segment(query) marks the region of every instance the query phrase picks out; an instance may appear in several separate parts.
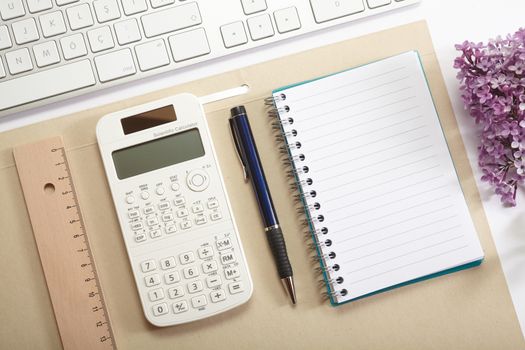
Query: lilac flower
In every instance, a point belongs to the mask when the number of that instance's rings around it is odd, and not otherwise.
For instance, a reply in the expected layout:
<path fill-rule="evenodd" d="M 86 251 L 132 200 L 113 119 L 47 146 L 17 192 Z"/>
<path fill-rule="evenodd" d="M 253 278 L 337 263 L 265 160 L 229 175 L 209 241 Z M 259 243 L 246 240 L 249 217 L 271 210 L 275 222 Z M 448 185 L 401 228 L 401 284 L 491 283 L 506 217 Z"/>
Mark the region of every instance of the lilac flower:
<path fill-rule="evenodd" d="M 457 77 L 460 82 L 461 96 L 466 109 L 475 120 L 476 124 L 480 126 L 480 138 L 478 162 L 483 174 L 481 180 L 489 183 L 505 205 L 516 206 L 517 187 L 525 185 L 525 27 L 510 35 L 493 39 L 486 44 L 466 41 L 455 46 L 462 54 L 454 60 L 454 67 L 458 69 Z"/>

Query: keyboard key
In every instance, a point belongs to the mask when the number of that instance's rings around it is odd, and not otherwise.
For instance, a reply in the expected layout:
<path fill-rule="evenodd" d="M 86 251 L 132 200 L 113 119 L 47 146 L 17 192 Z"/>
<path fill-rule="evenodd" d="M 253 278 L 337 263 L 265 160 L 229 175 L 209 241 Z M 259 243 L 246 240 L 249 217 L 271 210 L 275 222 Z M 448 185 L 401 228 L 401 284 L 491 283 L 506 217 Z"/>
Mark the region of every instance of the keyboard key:
<path fill-rule="evenodd" d="M 150 0 L 151 4 L 151 5 L 153 8 L 157 8 L 171 4 L 174 4 L 175 2 L 175 0 Z"/>
<path fill-rule="evenodd" d="M 154 260 L 148 260 L 141 262 L 141 264 L 140 264 L 142 272 L 144 272 L 144 273 L 152 271 L 156 269 L 156 264 Z"/>
<path fill-rule="evenodd" d="M 7 26 L 0 26 L 0 50 L 12 47 L 12 41 L 11 41 Z"/>
<path fill-rule="evenodd" d="M 180 281 L 180 276 L 178 272 L 174 271 L 175 272 L 168 273 L 164 275 L 165 283 L 169 285 Z"/>
<path fill-rule="evenodd" d="M 0 84 L 0 110 L 18 106 L 22 104 L 39 100 L 44 98 L 61 94 L 66 92 L 80 89 L 95 84 L 95 78 L 91 67 L 91 63 L 87 60 L 82 61 L 47 70 L 15 79 L 9 80 Z M 31 85 L 31 89 L 26 88 Z M 19 91 L 24 91 L 23 95 Z"/>
<path fill-rule="evenodd" d="M 122 50 L 113 52 L 101 56 L 95 57 L 95 65 L 101 82 L 105 82 L 132 75 L 136 73 L 135 67 L 130 49 L 124 49 Z"/>
<path fill-rule="evenodd" d="M 364 8 L 363 0 L 310 0 L 311 5 L 315 19 L 316 23 L 321 23 L 343 17 L 364 11 L 365 7 Z"/>
<path fill-rule="evenodd" d="M 202 27 L 198 29 L 175 35 L 169 37 L 169 41 L 173 57 L 176 63 L 177 62 L 205 55 L 210 53 L 210 49 L 205 31 Z"/>
<path fill-rule="evenodd" d="M 205 259 L 209 257 L 212 257 L 214 253 L 213 254 L 213 249 L 209 246 L 205 246 L 207 247 L 202 247 L 198 249 L 198 254 L 201 259 Z"/>
<path fill-rule="evenodd" d="M 170 202 L 161 202 L 158 206 L 159 210 L 163 211 L 169 209 L 171 207 Z"/>
<path fill-rule="evenodd" d="M 183 273 L 185 278 L 188 279 L 194 278 L 198 276 L 199 276 L 199 272 L 197 268 L 198 267 L 192 266 L 190 267 L 184 268 Z"/>
<path fill-rule="evenodd" d="M 211 213 L 210 216 L 211 220 L 214 221 L 220 220 L 222 217 L 221 213 L 218 211 Z"/>
<path fill-rule="evenodd" d="M 240 277 L 240 273 L 237 267 L 232 267 L 230 268 L 226 268 L 224 271 L 225 275 L 227 279 L 234 279 Z"/>
<path fill-rule="evenodd" d="M 177 228 L 175 224 L 171 224 L 173 225 L 167 225 L 165 229 L 167 234 L 171 234 L 176 232 L 177 230 Z"/>
<path fill-rule="evenodd" d="M 290 8 L 285 8 L 274 12 L 274 17 L 278 32 L 281 33 L 286 33 L 295 30 L 300 29 L 301 25 L 296 7 L 288 7 Z"/>
<path fill-rule="evenodd" d="M 66 5 L 78 2 L 80 0 L 56 0 L 57 5 L 60 6 Z"/>
<path fill-rule="evenodd" d="M 219 290 L 213 291 L 210 294 L 210 298 L 213 303 L 217 303 L 218 302 L 223 301 L 226 299 L 226 295 L 224 291 L 225 290 L 220 289 Z"/>
<path fill-rule="evenodd" d="M 160 304 L 153 306 L 153 312 L 154 316 L 160 316 L 168 313 L 169 310 L 167 304 L 165 303 L 161 303 L 163 304 Z"/>
<path fill-rule="evenodd" d="M 160 265 L 163 270 L 165 270 L 173 268 L 176 266 L 175 258 L 173 257 L 170 257 L 160 260 Z"/>
<path fill-rule="evenodd" d="M 197 204 L 192 207 L 192 212 L 195 213 L 200 213 L 204 211 L 204 207 L 202 205 L 198 204 Z"/>
<path fill-rule="evenodd" d="M 174 198 L 174 203 L 176 206 L 180 206 L 185 204 L 185 198 L 183 197 L 179 197 L 175 199 Z"/>
<path fill-rule="evenodd" d="M 247 43 L 248 41 L 243 22 L 241 21 L 236 22 L 221 26 L 220 28 L 225 48 L 229 48 L 241 45 Z"/>
<path fill-rule="evenodd" d="M 192 294 L 199 292 L 203 290 L 203 285 L 202 281 L 197 280 L 197 281 L 192 282 L 187 285 L 188 291 L 191 295 Z"/>
<path fill-rule="evenodd" d="M 182 230 L 186 230 L 192 227 L 192 225 L 191 221 L 187 220 L 183 220 L 185 221 L 180 222 L 180 226 Z"/>
<path fill-rule="evenodd" d="M 32 70 L 33 66 L 29 52 L 28 48 L 24 48 L 15 51 L 7 52 L 5 55 L 10 73 L 13 75 Z M 2 96 L 2 101 L 6 96 L 0 93 L 0 96 Z M 27 85 L 25 88 L 27 89 Z"/>
<path fill-rule="evenodd" d="M 245 14 L 248 15 L 263 11 L 267 9 L 267 5 L 265 0 L 241 0 L 242 6 Z"/>
<path fill-rule="evenodd" d="M 157 274 L 153 274 L 155 275 L 152 275 L 145 277 L 145 283 L 147 287 L 158 285 L 161 283 L 160 278 L 161 277 Z"/>
<path fill-rule="evenodd" d="M 115 46 L 111 32 L 110 28 L 108 26 L 104 26 L 87 32 L 88 39 L 91 47 L 92 52 L 96 53 L 102 51 L 112 48 Z"/>
<path fill-rule="evenodd" d="M 187 209 L 180 209 L 175 213 L 177 213 L 177 217 L 182 218 L 188 216 L 189 214 Z"/>
<path fill-rule="evenodd" d="M 142 222 L 135 222 L 131 224 L 131 226 L 132 230 L 137 231 L 137 230 L 141 230 L 143 229 L 143 225 Z"/>
<path fill-rule="evenodd" d="M 202 225 L 207 223 L 207 218 L 204 216 L 200 216 L 195 218 L 195 223 L 198 225 Z"/>
<path fill-rule="evenodd" d="M 44 43 L 33 46 L 33 51 L 37 66 L 39 67 L 43 67 L 54 64 L 60 62 L 60 58 L 57 47 L 56 43 L 53 41 L 49 41 Z"/>
<path fill-rule="evenodd" d="M 155 210 L 154 209 L 152 206 L 148 206 L 143 209 L 143 213 L 146 215 L 150 215 L 150 214 L 154 213 Z"/>
<path fill-rule="evenodd" d="M 188 311 L 188 306 L 186 301 L 180 301 L 182 302 L 174 303 L 173 305 L 173 309 L 175 314 L 177 314 Z"/>
<path fill-rule="evenodd" d="M 6 74 L 2 61 L 1 56 L 0 59 L 0 78 L 4 78 L 6 75 Z"/>
<path fill-rule="evenodd" d="M 161 231 L 157 229 L 158 230 L 154 230 L 150 231 L 150 237 L 153 238 L 157 238 L 161 236 Z"/>
<path fill-rule="evenodd" d="M 217 263 L 216 261 L 212 260 L 213 261 L 204 262 L 202 265 L 202 269 L 205 274 L 211 273 L 217 271 L 218 268 Z"/>
<path fill-rule="evenodd" d="M 30 12 L 35 13 L 50 9 L 52 8 L 53 4 L 52 5 L 52 0 L 27 0 L 27 4 Z"/>
<path fill-rule="evenodd" d="M 191 301 L 193 308 L 199 308 L 203 306 L 207 305 L 206 295 L 200 295 L 191 299 Z"/>
<path fill-rule="evenodd" d="M 164 298 L 164 293 L 162 289 L 160 288 L 153 290 L 148 292 L 148 294 L 150 301 L 154 302 L 160 300 Z"/>
<path fill-rule="evenodd" d="M 47 38 L 57 35 L 62 34 L 66 32 L 66 27 L 62 12 L 58 11 L 50 13 L 44 14 L 39 17 L 40 24 L 42 29 L 43 36 Z"/>
<path fill-rule="evenodd" d="M 368 5 L 371 9 L 379 7 L 390 4 L 391 2 L 391 0 L 367 0 Z"/>
<path fill-rule="evenodd" d="M 174 217 L 172 213 L 167 213 L 169 214 L 163 214 L 161 217 L 162 221 L 165 222 L 169 222 L 174 220 Z"/>
<path fill-rule="evenodd" d="M 169 288 L 168 291 L 168 295 L 170 299 L 174 299 L 179 298 L 185 295 L 185 294 L 184 290 L 182 286 L 175 286 L 177 287 Z"/>
<path fill-rule="evenodd" d="M 230 252 L 226 253 L 221 253 L 220 258 L 222 264 L 225 265 L 230 264 L 235 262 L 236 260 L 235 256 L 233 252 Z"/>
<path fill-rule="evenodd" d="M 128 218 L 133 219 L 138 218 L 140 215 L 138 210 L 133 210 L 128 212 Z"/>
<path fill-rule="evenodd" d="M 145 15 L 141 18 L 144 30 L 145 36 L 149 38 L 159 35 L 194 26 L 202 23 L 202 21 L 197 3 L 195 1 L 190 3 L 174 7 L 164 10 Z"/>
<path fill-rule="evenodd" d="M 187 264 L 191 263 L 195 261 L 195 257 L 193 253 L 194 252 L 185 252 L 187 253 L 180 254 L 179 257 L 181 264 Z"/>
<path fill-rule="evenodd" d="M 19 17 L 24 16 L 25 12 L 22 0 L 0 0 L 0 17 L 4 20 L 8 20 Z"/>
<path fill-rule="evenodd" d="M 147 239 L 146 235 L 144 234 L 137 234 L 139 235 L 135 235 L 135 242 L 139 243 L 142 242 L 146 241 Z"/>
<path fill-rule="evenodd" d="M 99 23 L 103 23 L 120 18 L 121 14 L 120 15 L 119 7 L 116 0 L 94 0 L 93 4 L 96 17 Z"/>
<path fill-rule="evenodd" d="M 87 49 L 82 35 L 83 34 L 80 33 L 60 39 L 60 43 L 62 48 L 63 54 L 65 59 L 68 60 L 77 58 L 88 54 Z"/>
<path fill-rule="evenodd" d="M 212 200 L 208 201 L 207 205 L 209 209 L 214 209 L 218 207 L 219 205 L 218 201 L 214 199 L 215 200 Z"/>
<path fill-rule="evenodd" d="M 209 288 L 213 288 L 222 284 L 222 282 L 221 277 L 216 275 L 217 276 L 210 276 L 206 278 L 206 283 Z"/>
<path fill-rule="evenodd" d="M 141 39 L 141 35 L 136 18 L 123 21 L 119 22 L 114 25 L 116 35 L 119 45 L 124 45 L 133 42 L 139 41 Z"/>
<path fill-rule="evenodd" d="M 244 291 L 244 286 L 242 282 L 236 282 L 228 284 L 228 287 L 230 294 L 236 294 L 241 292 Z"/>
<path fill-rule="evenodd" d="M 273 36 L 274 32 L 270 17 L 267 13 L 256 17 L 248 18 L 247 22 L 251 37 L 253 41 L 259 40 Z"/>
<path fill-rule="evenodd" d="M 12 24 L 12 29 L 14 34 L 15 42 L 20 45 L 34 41 L 38 40 L 39 36 L 35 21 L 32 17 L 24 20 L 16 22 Z"/>
<path fill-rule="evenodd" d="M 223 250 L 228 249 L 232 247 L 232 244 L 230 238 L 225 238 L 223 239 L 217 240 L 216 243 L 218 250 Z"/>
<path fill-rule="evenodd" d="M 157 217 L 151 217 L 147 219 L 147 225 L 150 226 L 154 226 L 158 225 L 159 221 L 158 221 Z"/>
<path fill-rule="evenodd" d="M 66 11 L 70 26 L 72 30 L 75 30 L 88 27 L 93 25 L 94 23 L 90 8 L 88 4 L 83 4 L 73 7 L 69 7 Z"/>
<path fill-rule="evenodd" d="M 166 47 L 164 40 L 161 39 L 143 44 L 137 45 L 135 49 L 140 70 L 142 71 L 146 71 L 163 66 L 168 65 L 170 62 Z M 169 208 L 169 203 L 165 201 L 166 206 Z"/>
<path fill-rule="evenodd" d="M 147 10 L 147 5 L 145 0 L 122 0 L 122 4 L 124 12 L 127 16 L 138 13 L 143 12 Z"/>

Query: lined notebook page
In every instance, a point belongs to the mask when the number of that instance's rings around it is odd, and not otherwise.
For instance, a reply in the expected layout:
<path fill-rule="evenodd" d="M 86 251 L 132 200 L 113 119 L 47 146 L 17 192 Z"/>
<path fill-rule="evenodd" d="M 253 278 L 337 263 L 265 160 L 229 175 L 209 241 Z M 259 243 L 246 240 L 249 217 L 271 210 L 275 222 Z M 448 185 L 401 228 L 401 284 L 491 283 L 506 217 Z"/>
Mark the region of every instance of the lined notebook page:
<path fill-rule="evenodd" d="M 347 295 L 334 298 L 337 304 L 415 279 L 482 259 L 483 253 L 467 208 L 417 53 L 409 52 L 388 59 L 275 92 L 274 97 L 284 93 L 287 100 L 277 102 L 282 120 L 293 119 L 293 124 L 285 122 L 283 127 L 289 144 L 300 142 L 301 147 L 290 150 L 297 168 L 308 167 L 310 171 L 299 175 L 308 205 L 321 204 L 320 210 L 310 210 L 314 230 L 328 229 L 328 233 L 318 235 L 323 254 L 335 253 L 335 257 L 326 259 L 327 266 L 339 265 L 339 270 L 330 272 L 329 278 L 343 277 L 342 284 L 334 282 L 332 291 L 346 290 Z M 315 198 L 307 195 L 313 190 L 316 194 Z M 305 183 L 307 179 L 314 181 L 310 186 Z M 297 136 L 291 134 L 295 129 Z M 301 154 L 305 159 L 299 160 Z"/>

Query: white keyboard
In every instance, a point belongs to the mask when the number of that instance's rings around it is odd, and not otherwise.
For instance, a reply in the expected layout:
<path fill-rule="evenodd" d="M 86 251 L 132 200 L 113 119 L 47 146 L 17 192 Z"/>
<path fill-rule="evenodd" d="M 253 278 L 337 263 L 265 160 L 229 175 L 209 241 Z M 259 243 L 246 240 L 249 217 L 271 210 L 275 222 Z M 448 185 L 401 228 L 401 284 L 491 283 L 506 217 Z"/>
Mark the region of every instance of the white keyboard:
<path fill-rule="evenodd" d="M 266 44 L 413 4 L 421 0 L 200 0 L 196 1 L 184 0 L 0 0 L 0 117 L 22 110 L 81 94 L 194 64 Z"/>

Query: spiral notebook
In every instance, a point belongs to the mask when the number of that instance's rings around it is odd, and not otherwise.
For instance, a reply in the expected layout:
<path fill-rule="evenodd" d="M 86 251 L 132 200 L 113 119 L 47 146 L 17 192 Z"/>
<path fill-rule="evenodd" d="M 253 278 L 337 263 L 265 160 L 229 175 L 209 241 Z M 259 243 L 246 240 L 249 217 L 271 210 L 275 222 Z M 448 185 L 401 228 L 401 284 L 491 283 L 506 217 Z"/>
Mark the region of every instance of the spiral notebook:
<path fill-rule="evenodd" d="M 332 75 L 277 89 L 273 93 L 274 116 L 279 119 L 277 124 L 282 134 L 326 283 L 328 295 L 333 306 L 414 282 L 478 265 L 484 257 L 447 145 L 418 54 L 412 51 Z"/>

